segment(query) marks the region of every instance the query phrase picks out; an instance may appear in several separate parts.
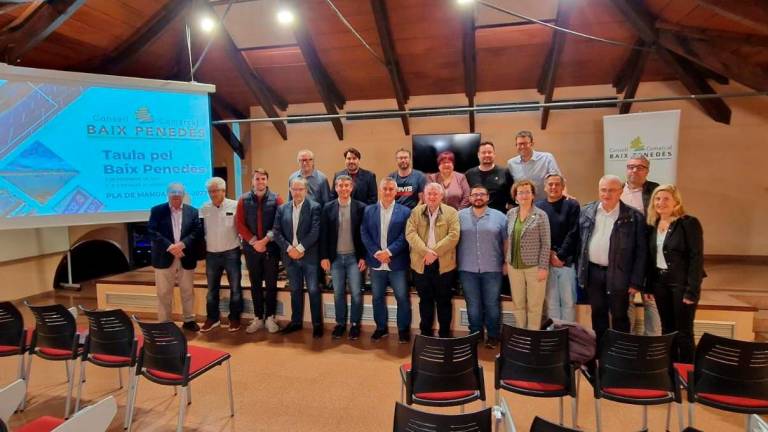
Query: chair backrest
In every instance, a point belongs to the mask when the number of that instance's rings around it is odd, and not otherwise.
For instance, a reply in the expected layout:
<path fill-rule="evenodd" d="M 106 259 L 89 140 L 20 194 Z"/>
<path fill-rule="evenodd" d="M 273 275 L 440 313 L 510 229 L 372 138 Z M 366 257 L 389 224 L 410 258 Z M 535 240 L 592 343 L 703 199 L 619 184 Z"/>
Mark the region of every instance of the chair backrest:
<path fill-rule="evenodd" d="M 78 412 L 67 421 L 52 430 L 52 432 L 105 432 L 116 415 L 117 409 L 117 405 L 114 397 L 110 396 L 92 405 L 87 407 Z"/>
<path fill-rule="evenodd" d="M 89 321 L 89 332 L 86 342 L 86 349 L 89 354 L 100 354 L 133 358 L 135 354 L 135 347 L 134 343 L 135 335 L 133 324 L 130 318 L 122 309 L 106 310 L 88 310 L 81 307 Z"/>
<path fill-rule="evenodd" d="M 487 408 L 477 412 L 455 415 L 431 413 L 417 410 L 398 402 L 395 407 L 393 432 L 490 432 L 492 429 L 492 408 Z"/>
<path fill-rule="evenodd" d="M 24 325 L 23 318 L 19 310 L 10 302 L 0 302 L 0 345 L 9 346 L 17 346 L 22 347 L 24 342 Z"/>
<path fill-rule="evenodd" d="M 438 392 L 472 390 L 481 390 L 482 384 L 479 367 L 477 347 L 480 337 L 480 333 L 474 333 L 467 336 L 456 338 L 439 338 L 417 335 L 414 341 L 412 353 L 411 373 L 412 379 L 412 393 Z"/>
<path fill-rule="evenodd" d="M 695 392 L 713 393 L 759 399 L 768 400 L 768 342 L 752 342 L 736 340 L 705 333 L 701 338 L 696 349 L 694 367 L 693 388 Z"/>
<path fill-rule="evenodd" d="M 566 427 L 555 424 L 545 420 L 537 416 L 532 423 L 530 430 L 530 432 L 578 432 L 579 430 Z"/>
<path fill-rule="evenodd" d="M 7 423 L 13 413 L 17 410 L 23 399 L 26 393 L 26 385 L 23 380 L 19 379 L 2 389 L 0 389 L 0 421 Z"/>
<path fill-rule="evenodd" d="M 609 329 L 604 336 L 600 353 L 598 359 L 599 366 L 598 371 L 601 388 L 628 388 L 667 391 L 677 393 L 678 388 L 674 383 L 674 371 L 670 351 L 676 333 L 658 336 L 645 336 L 628 334 Z"/>
<path fill-rule="evenodd" d="M 184 375 L 185 371 L 188 367 L 187 356 L 187 342 L 186 338 L 179 328 L 172 322 L 149 323 L 139 321 L 134 315 L 133 320 L 139 325 L 144 339 L 139 359 L 139 367 L 180 375 Z"/>
<path fill-rule="evenodd" d="M 75 341 L 75 337 L 77 333 L 75 317 L 67 308 L 60 304 L 47 305 L 43 306 L 33 306 L 25 301 L 25 305 L 29 307 L 34 316 L 36 323 L 34 334 L 32 340 L 32 346 L 37 347 L 71 350 Z"/>
<path fill-rule="evenodd" d="M 502 329 L 501 352 L 497 362 L 497 380 L 519 380 L 562 385 L 568 390 L 572 389 L 571 368 L 569 354 L 569 334 L 568 329 L 548 330 L 532 330 L 511 326 L 505 324 Z"/>

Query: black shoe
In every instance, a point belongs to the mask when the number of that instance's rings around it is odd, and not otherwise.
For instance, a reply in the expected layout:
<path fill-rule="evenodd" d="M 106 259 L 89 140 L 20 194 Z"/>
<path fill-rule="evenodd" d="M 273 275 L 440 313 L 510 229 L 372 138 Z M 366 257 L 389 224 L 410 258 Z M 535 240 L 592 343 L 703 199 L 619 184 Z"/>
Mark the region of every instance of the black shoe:
<path fill-rule="evenodd" d="M 313 332 L 312 334 L 315 339 L 321 338 L 323 336 L 324 330 L 323 325 L 313 325 Z"/>
<path fill-rule="evenodd" d="M 439 338 L 451 338 L 452 336 L 450 331 L 440 331 L 439 334 Z"/>
<path fill-rule="evenodd" d="M 348 337 L 349 340 L 358 340 L 360 337 L 360 331 L 361 333 L 360 326 L 357 324 L 352 324 L 350 328 L 350 329 Z"/>
<path fill-rule="evenodd" d="M 338 324 L 340 325 L 336 325 L 332 333 L 332 339 L 339 339 L 343 336 L 346 331 L 346 326 L 344 325 Z"/>
<path fill-rule="evenodd" d="M 287 334 L 295 332 L 301 330 L 303 326 L 302 325 L 301 323 L 297 323 L 291 322 L 284 328 L 280 331 L 280 333 L 285 334 Z"/>
<path fill-rule="evenodd" d="M 388 336 L 389 335 L 388 330 L 384 329 L 379 329 L 375 330 L 371 338 L 372 342 L 377 342 L 383 338 Z"/>
<path fill-rule="evenodd" d="M 420 333 L 422 336 L 433 337 L 434 337 L 434 331 L 432 330 L 421 330 Z"/>
<path fill-rule="evenodd" d="M 500 341 L 497 338 L 493 337 L 488 337 L 485 343 L 485 347 L 489 349 L 495 349 Z"/>
<path fill-rule="evenodd" d="M 398 333 L 398 343 L 403 344 L 410 343 L 411 339 L 410 331 L 408 330 L 400 330 Z"/>
<path fill-rule="evenodd" d="M 200 329 L 199 325 L 194 321 L 188 321 L 183 323 L 182 328 L 186 330 L 194 332 L 198 332 Z"/>

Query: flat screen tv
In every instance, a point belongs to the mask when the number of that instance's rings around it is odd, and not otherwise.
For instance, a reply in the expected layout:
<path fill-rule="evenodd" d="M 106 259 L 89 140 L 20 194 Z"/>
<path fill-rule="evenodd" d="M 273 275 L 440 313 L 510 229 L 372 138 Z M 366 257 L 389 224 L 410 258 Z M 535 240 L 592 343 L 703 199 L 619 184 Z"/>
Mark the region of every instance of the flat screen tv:
<path fill-rule="evenodd" d="M 478 148 L 481 141 L 480 134 L 472 133 L 467 134 L 435 134 L 413 135 L 413 160 L 414 168 L 422 171 L 426 173 L 432 173 L 437 172 L 438 168 L 437 163 L 437 155 L 444 151 L 452 151 L 455 156 L 454 170 L 462 173 L 471 168 L 479 165 L 477 154 Z"/>

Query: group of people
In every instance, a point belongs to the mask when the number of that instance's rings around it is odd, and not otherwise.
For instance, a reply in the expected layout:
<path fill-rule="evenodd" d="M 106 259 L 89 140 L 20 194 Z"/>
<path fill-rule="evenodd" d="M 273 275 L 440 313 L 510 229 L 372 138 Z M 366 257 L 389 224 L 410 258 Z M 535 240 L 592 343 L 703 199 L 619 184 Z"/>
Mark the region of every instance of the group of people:
<path fill-rule="evenodd" d="M 184 329 L 208 331 L 220 326 L 219 295 L 221 277 L 225 271 L 230 285 L 229 332 L 240 330 L 243 307 L 240 254 L 244 253 L 250 281 L 255 316 L 245 331 L 293 332 L 303 328 L 305 288 L 308 293 L 314 338 L 324 336 L 320 281 L 329 272 L 334 292 L 336 324 L 331 337 L 358 339 L 361 332 L 363 280 L 370 277 L 375 326 L 371 339 L 377 341 L 389 335 L 386 290 L 391 287 L 397 306 L 398 341 L 411 341 L 410 285 L 419 293 L 420 334 L 435 336 L 435 314 L 438 337 L 451 337 L 454 286 L 459 278 L 467 306 L 470 332 L 484 332 L 487 347 L 495 347 L 499 341 L 501 287 L 505 276 L 509 278 L 515 325 L 538 330 L 544 317 L 574 322 L 577 282 L 587 292 L 598 342 L 608 327 L 629 333 L 634 294 L 643 294 L 646 334 L 678 332 L 674 357 L 682 362 L 693 360 L 693 320 L 703 275 L 702 227 L 696 218 L 685 213 L 678 188 L 647 181 L 651 161 L 639 153 L 628 160 L 626 180 L 609 174 L 599 179 L 597 200 L 582 207 L 566 193 L 566 180 L 551 153 L 535 151 L 532 133 L 522 130 L 515 137 L 518 154 L 503 167 L 496 164 L 494 143 L 483 141 L 478 148 L 479 165 L 463 174 L 454 170 L 454 154 L 444 151 L 437 156 L 439 172 L 427 175 L 411 167 L 411 152 L 403 147 L 395 152 L 397 170 L 377 182 L 376 175 L 360 166 L 361 154 L 355 147 L 344 150 L 345 169 L 335 173 L 332 183 L 314 164 L 314 154 L 306 149 L 297 154 L 299 169 L 290 176 L 288 202 L 269 189 L 269 173 L 263 169 L 254 170 L 251 190 L 235 201 L 225 197 L 225 181 L 214 177 L 205 184 L 211 199 L 198 211 L 182 202 L 184 187 L 177 183 L 168 187 L 168 202 L 152 208 L 148 229 L 153 236 L 152 263 L 156 270 L 160 320 L 170 320 L 173 282 L 181 287 Z M 207 317 L 201 329 L 194 320 L 192 282 L 195 242 L 205 239 L 208 286 Z M 291 293 L 291 321 L 281 329 L 275 317 L 279 261 L 286 267 Z M 352 299 L 348 312 L 346 291 Z"/>

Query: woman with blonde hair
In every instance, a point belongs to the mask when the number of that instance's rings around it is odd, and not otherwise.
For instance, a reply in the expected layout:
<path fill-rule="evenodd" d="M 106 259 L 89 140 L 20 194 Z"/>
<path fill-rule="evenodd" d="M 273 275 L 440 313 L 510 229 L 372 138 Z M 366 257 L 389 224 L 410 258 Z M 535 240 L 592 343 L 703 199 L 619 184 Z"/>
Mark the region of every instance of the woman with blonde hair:
<path fill-rule="evenodd" d="M 703 230 L 698 219 L 687 214 L 684 209 L 681 196 L 677 187 L 671 184 L 665 184 L 658 187 L 653 191 L 647 211 L 647 221 L 651 228 L 649 239 L 649 265 L 647 291 L 655 297 L 661 320 L 663 334 L 677 331 L 678 335 L 672 349 L 673 361 L 693 364 L 695 348 L 693 334 L 693 325 L 697 304 L 699 300 L 702 280 L 704 275 L 703 262 Z"/>
<path fill-rule="evenodd" d="M 541 323 L 542 311 L 545 298 L 551 241 L 549 220 L 546 212 L 534 206 L 535 186 L 529 179 L 514 183 L 511 189 L 511 196 L 520 205 L 509 210 L 507 218 L 508 251 L 505 252 L 513 304 L 513 308 L 518 327 L 539 330 Z"/>

